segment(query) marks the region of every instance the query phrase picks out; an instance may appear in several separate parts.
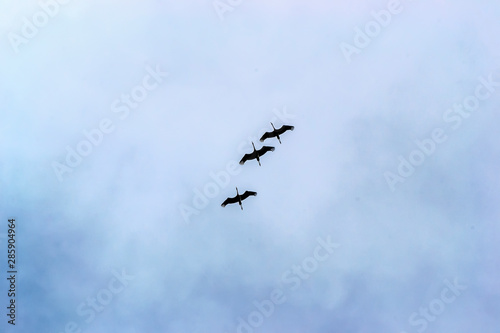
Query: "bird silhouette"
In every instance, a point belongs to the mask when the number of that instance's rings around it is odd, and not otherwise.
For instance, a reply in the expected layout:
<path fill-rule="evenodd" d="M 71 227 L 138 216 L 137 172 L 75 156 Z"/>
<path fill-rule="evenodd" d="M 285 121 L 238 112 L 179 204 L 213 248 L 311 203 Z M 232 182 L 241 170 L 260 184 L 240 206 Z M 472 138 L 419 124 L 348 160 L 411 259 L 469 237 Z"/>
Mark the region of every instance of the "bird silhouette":
<path fill-rule="evenodd" d="M 224 207 L 228 204 L 237 203 L 239 203 L 241 210 L 243 210 L 242 201 L 250 196 L 256 196 L 257 194 L 256 192 L 250 191 L 246 191 L 241 195 L 239 194 L 237 186 L 236 189 L 237 195 L 234 197 L 230 197 L 225 200 L 221 205 L 223 207 Z"/>
<path fill-rule="evenodd" d="M 268 138 L 277 137 L 278 140 L 281 145 L 280 135 L 287 131 L 288 130 L 294 130 L 294 126 L 286 125 L 284 125 L 278 129 L 275 128 L 272 122 L 271 121 L 272 128 L 273 126 L 273 131 L 264 133 L 260 139 L 261 143 L 262 142 Z"/>
<path fill-rule="evenodd" d="M 264 155 L 266 152 L 275 150 L 275 148 L 270 146 L 263 146 L 261 149 L 257 150 L 256 149 L 253 142 L 252 141 L 253 151 L 254 152 L 247 154 L 246 153 L 240 161 L 239 164 L 243 165 L 247 160 L 256 159 L 257 159 L 260 167 L 261 165 L 260 160 L 260 156 Z"/>

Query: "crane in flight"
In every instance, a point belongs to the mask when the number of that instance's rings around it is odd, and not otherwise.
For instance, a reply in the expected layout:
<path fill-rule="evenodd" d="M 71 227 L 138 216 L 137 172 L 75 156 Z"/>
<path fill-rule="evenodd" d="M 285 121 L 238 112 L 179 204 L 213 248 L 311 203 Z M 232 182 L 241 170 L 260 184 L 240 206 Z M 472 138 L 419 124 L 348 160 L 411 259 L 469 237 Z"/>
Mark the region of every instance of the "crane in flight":
<path fill-rule="evenodd" d="M 225 200 L 221 205 L 223 207 L 225 207 L 227 204 L 238 203 L 243 211 L 242 201 L 250 196 L 256 196 L 257 194 L 256 192 L 250 191 L 246 191 L 241 195 L 239 194 L 237 186 L 236 189 L 237 195 L 234 197 L 230 197 Z"/>
<path fill-rule="evenodd" d="M 277 137 L 278 140 L 281 145 L 280 135 L 287 131 L 288 130 L 294 130 L 294 126 L 286 125 L 284 125 L 278 129 L 275 128 L 272 122 L 271 121 L 272 128 L 273 126 L 273 131 L 264 133 L 260 139 L 261 143 L 262 142 L 268 138 Z"/>
<path fill-rule="evenodd" d="M 253 151 L 254 152 L 247 154 L 245 154 L 238 164 L 243 165 L 247 160 L 256 159 L 261 167 L 260 159 L 260 156 L 264 155 L 266 152 L 275 150 L 275 148 L 270 146 L 263 146 L 261 149 L 257 150 L 256 149 L 253 142 L 252 141 Z"/>

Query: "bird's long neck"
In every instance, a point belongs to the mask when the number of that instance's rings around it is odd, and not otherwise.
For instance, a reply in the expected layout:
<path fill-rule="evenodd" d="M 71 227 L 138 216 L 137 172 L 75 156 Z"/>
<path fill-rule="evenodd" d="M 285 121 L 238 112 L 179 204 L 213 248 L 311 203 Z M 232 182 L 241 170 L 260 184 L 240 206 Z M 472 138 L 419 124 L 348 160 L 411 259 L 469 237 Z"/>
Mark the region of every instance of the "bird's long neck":
<path fill-rule="evenodd" d="M 256 149 L 253 142 L 252 141 L 252 145 L 255 152 L 256 150 Z"/>
<path fill-rule="evenodd" d="M 272 126 L 274 131 L 276 131 L 275 127 L 274 126 L 272 122 L 271 124 Z"/>
<path fill-rule="evenodd" d="M 237 192 L 237 196 L 238 202 L 242 210 L 243 210 L 241 196 L 239 194 L 237 187 L 236 188 Z"/>

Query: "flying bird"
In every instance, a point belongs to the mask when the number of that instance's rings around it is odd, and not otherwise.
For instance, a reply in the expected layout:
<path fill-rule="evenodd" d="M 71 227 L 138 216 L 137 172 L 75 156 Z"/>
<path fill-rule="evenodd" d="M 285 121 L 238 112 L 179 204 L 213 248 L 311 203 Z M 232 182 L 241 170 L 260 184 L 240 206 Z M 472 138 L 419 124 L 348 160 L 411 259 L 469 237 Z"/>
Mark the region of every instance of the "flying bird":
<path fill-rule="evenodd" d="M 221 205 L 223 207 L 225 207 L 227 204 L 238 203 L 243 211 L 242 201 L 250 196 L 256 196 L 257 194 L 256 192 L 250 191 L 245 191 L 241 196 L 239 193 L 237 187 L 236 188 L 237 195 L 234 197 L 227 198 Z"/>
<path fill-rule="evenodd" d="M 260 159 L 260 156 L 264 155 L 266 152 L 275 150 L 275 148 L 270 146 L 263 146 L 261 149 L 257 150 L 256 149 L 253 142 L 252 141 L 253 150 L 255 150 L 251 153 L 247 154 L 245 154 L 238 164 L 243 165 L 247 160 L 256 159 L 261 167 Z"/>
<path fill-rule="evenodd" d="M 274 126 L 272 122 L 271 121 L 272 128 L 273 126 L 273 131 L 264 133 L 260 139 L 261 142 L 268 138 L 277 137 L 278 140 L 281 145 L 280 134 L 282 134 L 288 130 L 294 130 L 294 126 L 287 125 L 283 125 L 281 128 L 277 129 Z"/>

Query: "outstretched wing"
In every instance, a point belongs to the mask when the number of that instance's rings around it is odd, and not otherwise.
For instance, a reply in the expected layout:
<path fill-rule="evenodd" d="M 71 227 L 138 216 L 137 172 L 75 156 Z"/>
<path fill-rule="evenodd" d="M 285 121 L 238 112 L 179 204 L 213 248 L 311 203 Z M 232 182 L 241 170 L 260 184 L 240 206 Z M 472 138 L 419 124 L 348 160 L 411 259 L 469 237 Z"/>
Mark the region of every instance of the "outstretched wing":
<path fill-rule="evenodd" d="M 268 132 L 264 133 L 260 139 L 260 140 L 262 143 L 265 139 L 275 137 L 276 135 L 277 134 L 273 131 L 274 132 Z"/>
<path fill-rule="evenodd" d="M 257 192 L 250 191 L 246 191 L 241 195 L 241 199 L 243 200 L 249 197 L 250 196 L 256 196 L 257 194 Z"/>
<path fill-rule="evenodd" d="M 261 156 L 265 154 L 266 152 L 270 151 L 274 151 L 275 149 L 274 147 L 268 146 L 263 146 L 262 148 L 258 150 L 259 156 Z"/>
<path fill-rule="evenodd" d="M 221 205 L 223 207 L 224 207 L 228 204 L 230 204 L 238 202 L 238 200 L 236 196 L 235 197 L 231 197 L 226 199 Z"/>
<path fill-rule="evenodd" d="M 248 160 L 255 159 L 256 157 L 256 153 L 254 152 L 248 154 L 245 154 L 238 164 L 242 165 Z"/>
<path fill-rule="evenodd" d="M 288 130 L 292 130 L 292 131 L 294 130 L 294 126 L 287 125 L 283 125 L 281 128 L 277 129 L 278 134 L 282 134 Z"/>

